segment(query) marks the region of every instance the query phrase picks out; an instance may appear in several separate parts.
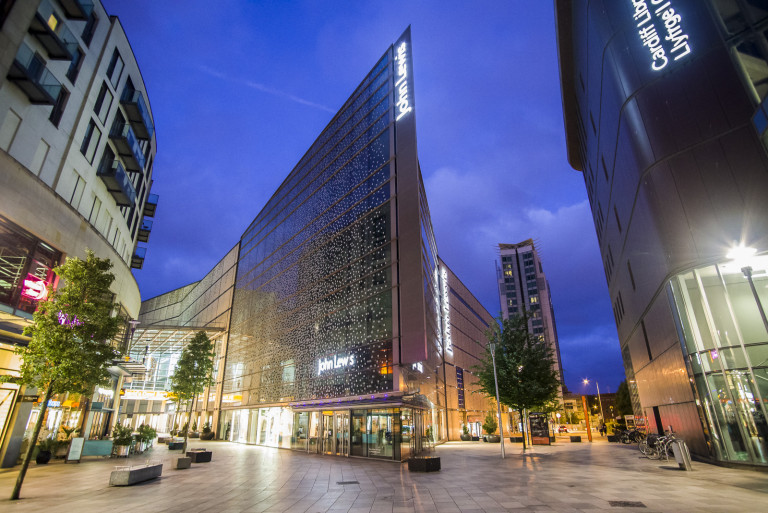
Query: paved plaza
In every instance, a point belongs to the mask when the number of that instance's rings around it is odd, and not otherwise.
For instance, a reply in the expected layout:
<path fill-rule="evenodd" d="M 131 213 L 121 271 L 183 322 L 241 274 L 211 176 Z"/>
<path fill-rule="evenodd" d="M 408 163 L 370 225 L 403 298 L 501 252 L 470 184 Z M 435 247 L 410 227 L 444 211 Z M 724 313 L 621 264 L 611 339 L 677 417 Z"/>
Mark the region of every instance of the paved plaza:
<path fill-rule="evenodd" d="M 499 445 L 480 442 L 453 442 L 437 447 L 434 454 L 441 456 L 442 471 L 431 474 L 409 472 L 406 464 L 351 458 L 328 457 L 271 448 L 226 443 L 193 441 L 192 447 L 205 447 L 213 451 L 213 460 L 185 470 L 171 470 L 171 459 L 180 453 L 160 445 L 142 455 L 124 459 L 95 459 L 76 464 L 53 463 L 39 466 L 32 462 L 19 501 L 8 501 L 19 468 L 0 471 L 0 512 L 206 512 L 373 512 L 498 512 L 505 511 L 568 512 L 604 511 L 663 512 L 759 512 L 768 511 L 768 473 L 731 469 L 693 462 L 693 472 L 680 471 L 674 462 L 644 460 L 634 445 L 609 444 L 603 441 L 577 444 L 561 439 L 551 447 L 536 447 L 523 454 L 519 444 L 507 444 L 507 459 L 500 460 Z M 149 460 L 164 463 L 163 475 L 159 479 L 129 487 L 108 487 L 109 475 L 116 465 L 140 465 Z"/>

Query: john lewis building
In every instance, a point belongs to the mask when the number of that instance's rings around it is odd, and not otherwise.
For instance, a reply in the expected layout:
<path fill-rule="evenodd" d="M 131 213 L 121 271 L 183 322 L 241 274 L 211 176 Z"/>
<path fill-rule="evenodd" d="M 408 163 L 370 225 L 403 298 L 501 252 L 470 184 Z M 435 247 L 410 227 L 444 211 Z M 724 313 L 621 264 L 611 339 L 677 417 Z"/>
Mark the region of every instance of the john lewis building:
<path fill-rule="evenodd" d="M 483 333 L 494 320 L 439 258 L 416 152 L 415 108 L 409 29 L 384 54 L 245 231 L 236 247 L 237 260 L 227 334 L 221 348 L 213 412 L 200 412 L 204 418 L 211 419 L 219 435 L 235 441 L 341 455 L 404 459 L 428 440 L 458 439 L 463 422 L 476 429 L 489 404 L 472 391 L 474 379 L 468 370 L 483 352 Z M 158 312 L 169 302 L 161 296 L 143 303 L 142 326 L 169 324 Z M 229 289 L 229 283 L 220 283 L 219 290 Z"/>
<path fill-rule="evenodd" d="M 661 432 L 671 426 L 699 456 L 717 461 L 768 465 L 768 322 L 764 314 L 768 301 L 768 160 L 765 149 L 767 120 L 766 97 L 768 90 L 768 5 L 764 2 L 733 0 L 556 0 L 556 13 L 564 112 L 570 165 L 583 173 L 605 269 L 626 370 L 637 413 L 646 416 L 652 430 Z"/>

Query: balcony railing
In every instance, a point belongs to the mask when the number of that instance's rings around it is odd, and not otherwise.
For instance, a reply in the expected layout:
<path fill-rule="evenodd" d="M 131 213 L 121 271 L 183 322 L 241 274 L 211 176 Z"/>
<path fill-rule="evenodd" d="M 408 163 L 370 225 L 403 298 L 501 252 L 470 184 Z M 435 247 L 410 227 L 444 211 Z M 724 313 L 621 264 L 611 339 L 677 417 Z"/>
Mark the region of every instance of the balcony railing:
<path fill-rule="evenodd" d="M 27 96 L 32 104 L 41 104 L 54 105 L 61 90 L 61 84 L 50 72 L 45 66 L 44 60 L 24 43 L 21 44 L 8 73 L 8 79 L 14 82 Z"/>
<path fill-rule="evenodd" d="M 153 224 L 152 220 L 143 219 L 138 232 L 137 241 L 147 243 L 152 229 Z"/>
<path fill-rule="evenodd" d="M 123 157 L 125 164 L 127 170 L 133 172 L 142 172 L 145 164 L 145 158 L 138 140 L 129 124 L 116 119 L 110 132 L 110 139 L 114 142 L 119 154 Z"/>
<path fill-rule="evenodd" d="M 126 88 L 121 98 L 121 102 L 125 109 L 129 120 L 134 130 L 137 137 L 143 139 L 150 139 L 153 134 L 154 128 L 151 117 L 142 92 L 126 87 Z"/>
<path fill-rule="evenodd" d="M 78 47 L 77 39 L 67 27 L 55 14 L 52 5 L 47 1 L 43 1 L 40 5 L 30 25 L 29 30 L 47 50 L 49 58 L 60 60 L 71 60 L 76 52 Z"/>
<path fill-rule="evenodd" d="M 146 253 L 146 248 L 141 247 L 137 247 L 132 257 L 131 262 L 131 268 L 136 269 L 142 269 Z"/>
<path fill-rule="evenodd" d="M 136 196 L 136 191 L 121 163 L 116 159 L 109 160 L 104 158 L 97 174 L 104 182 L 106 186 L 118 205 L 131 207 L 135 204 Z"/>
<path fill-rule="evenodd" d="M 147 217 L 154 217 L 155 215 L 159 197 L 157 194 L 149 194 L 146 201 L 144 206 L 143 215 Z"/>
<path fill-rule="evenodd" d="M 90 15 L 93 10 L 94 6 L 93 2 L 90 0 L 58 0 L 69 19 L 86 20 Z"/>

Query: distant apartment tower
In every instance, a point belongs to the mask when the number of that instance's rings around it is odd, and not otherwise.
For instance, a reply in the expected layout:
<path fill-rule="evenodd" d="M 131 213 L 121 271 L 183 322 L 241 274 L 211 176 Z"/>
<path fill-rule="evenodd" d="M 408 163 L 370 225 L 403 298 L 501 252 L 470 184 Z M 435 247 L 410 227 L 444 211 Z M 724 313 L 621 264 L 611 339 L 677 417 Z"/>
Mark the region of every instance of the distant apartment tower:
<path fill-rule="evenodd" d="M 549 284 L 544 273 L 540 259 L 533 240 L 529 239 L 516 244 L 499 244 L 500 256 L 500 267 L 497 261 L 497 274 L 501 311 L 504 320 L 526 313 L 529 315 L 528 326 L 529 332 L 543 338 L 551 348 L 561 383 L 564 383 L 561 357 Z"/>
<path fill-rule="evenodd" d="M 67 257 L 84 257 L 87 249 L 113 262 L 113 292 L 122 314 L 129 318 L 138 317 L 141 298 L 132 270 L 143 265 L 145 248 L 138 246 L 148 241 L 158 196 L 150 194 L 156 145 L 152 113 L 140 70 L 119 20 L 107 14 L 100 2 L 91 0 L 0 0 L 0 229 L 0 363 L 0 375 L 17 375 L 20 362 L 12 350 L 30 340 L 21 333 L 30 322 L 39 301 L 47 295 L 46 285 L 57 285 L 53 271 Z M 83 424 L 86 439 L 106 435 L 114 418 L 111 414 L 122 377 L 130 375 L 124 360 L 112 367 L 112 385 L 98 389 L 85 416 L 78 400 L 53 396 L 48 409 L 46 427 L 55 433 L 61 425 Z M 13 383 L 0 383 L 0 466 L 14 466 L 29 418 L 36 416 L 35 392 Z M 114 344 L 125 351 L 130 333 L 128 328 Z"/>

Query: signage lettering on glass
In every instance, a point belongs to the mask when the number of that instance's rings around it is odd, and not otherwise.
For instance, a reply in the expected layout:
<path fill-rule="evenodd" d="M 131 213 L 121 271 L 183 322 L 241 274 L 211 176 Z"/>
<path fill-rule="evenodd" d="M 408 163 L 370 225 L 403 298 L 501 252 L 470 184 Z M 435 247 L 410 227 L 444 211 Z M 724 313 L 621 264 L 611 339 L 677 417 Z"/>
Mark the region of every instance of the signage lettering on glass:
<path fill-rule="evenodd" d="M 672 6 L 672 0 L 631 0 L 634 7 L 634 18 L 642 44 L 647 47 L 652 59 L 651 67 L 655 72 L 664 69 L 672 57 L 676 61 L 690 54 L 691 48 L 688 42 L 689 37 L 682 29 L 682 17 Z M 657 30 L 657 23 L 661 28 Z"/>
<path fill-rule="evenodd" d="M 332 357 L 326 358 L 320 358 L 318 361 L 318 376 L 320 376 L 323 372 L 336 369 L 353 366 L 355 363 L 355 359 L 354 355 L 348 355 L 344 356 L 334 355 Z"/>

